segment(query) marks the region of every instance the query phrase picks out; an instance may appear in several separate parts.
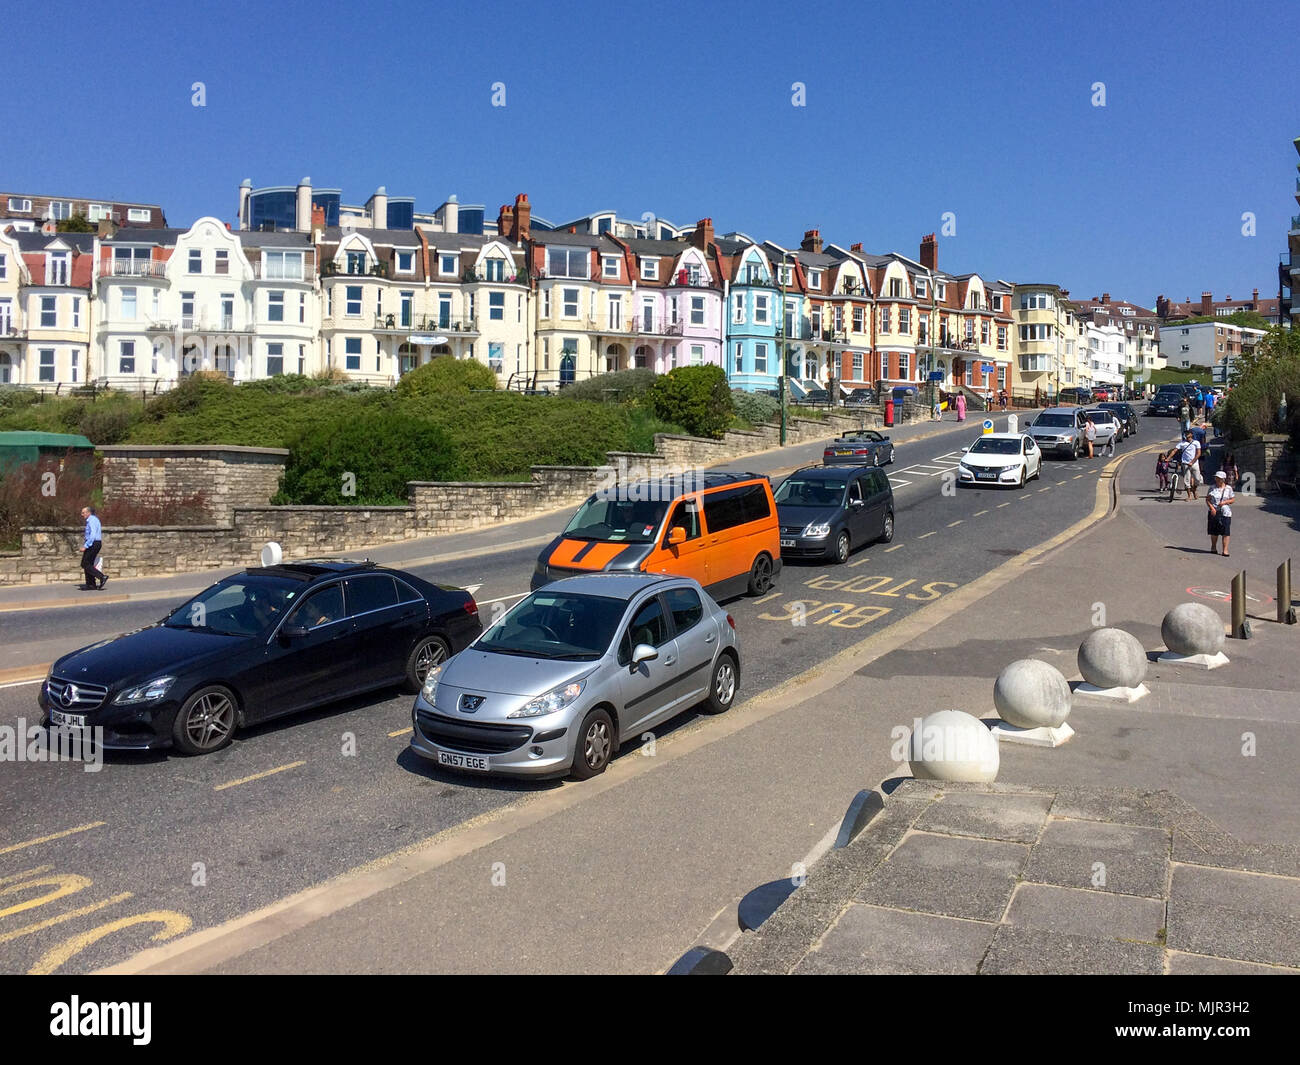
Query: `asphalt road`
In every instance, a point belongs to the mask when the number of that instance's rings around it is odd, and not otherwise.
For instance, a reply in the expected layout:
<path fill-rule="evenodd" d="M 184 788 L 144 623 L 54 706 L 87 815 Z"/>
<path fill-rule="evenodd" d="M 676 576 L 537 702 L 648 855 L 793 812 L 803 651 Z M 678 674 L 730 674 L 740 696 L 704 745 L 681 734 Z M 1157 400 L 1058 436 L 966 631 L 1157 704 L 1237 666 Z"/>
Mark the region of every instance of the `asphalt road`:
<path fill-rule="evenodd" d="M 193 759 L 169 755 L 108 755 L 97 773 L 78 763 L 0 762 L 0 971 L 84 972 L 114 963 L 149 945 L 238 916 L 530 794 L 575 785 L 516 783 L 458 775 L 428 765 L 407 752 L 411 697 L 392 691 L 248 731 L 216 755 Z M 971 437 L 951 435 L 902 447 L 890 474 L 895 487 L 895 542 L 857 550 L 847 564 L 788 564 L 774 592 L 760 600 L 735 599 L 726 605 L 737 621 L 743 654 L 741 698 L 776 685 L 973 580 L 1013 555 L 1046 539 L 1091 512 L 1103 459 L 1044 462 L 1042 478 L 1023 490 L 950 487 L 959 447 Z M 81 644 L 158 619 L 166 604 L 130 602 L 4 615 L 5 630 L 31 649 Z M 531 548 L 502 550 L 413 572 L 443 582 L 475 586 L 485 621 L 526 592 L 537 549 Z M 0 729 L 36 722 L 35 683 L 0 688 Z M 694 719 L 684 714 L 667 733 Z M 429 900 L 444 910 L 455 901 Z"/>

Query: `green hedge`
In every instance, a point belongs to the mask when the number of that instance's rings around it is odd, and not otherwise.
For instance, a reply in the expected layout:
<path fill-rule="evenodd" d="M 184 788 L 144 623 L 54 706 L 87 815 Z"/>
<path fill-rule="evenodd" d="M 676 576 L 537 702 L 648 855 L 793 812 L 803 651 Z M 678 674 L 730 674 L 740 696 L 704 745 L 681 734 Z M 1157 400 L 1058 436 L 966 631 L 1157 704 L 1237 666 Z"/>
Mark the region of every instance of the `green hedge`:
<path fill-rule="evenodd" d="M 775 421 L 779 418 L 780 404 L 778 399 L 770 396 L 734 389 L 731 394 L 736 415 L 752 426 L 759 426 Z"/>
<path fill-rule="evenodd" d="M 732 422 L 734 411 L 733 399 L 723 368 L 711 365 L 680 367 L 657 378 L 647 394 L 650 408 L 660 419 L 682 425 L 692 435 L 720 439 Z"/>
<path fill-rule="evenodd" d="M 452 393 L 465 394 L 475 391 L 497 389 L 497 375 L 488 367 L 474 360 L 458 360 L 448 357 L 439 357 L 403 375 L 396 386 L 397 393 L 403 397 L 432 396 Z"/>
<path fill-rule="evenodd" d="M 567 399 L 578 399 L 605 402 L 613 401 L 626 405 L 643 403 L 657 376 L 654 371 L 647 368 L 636 368 L 628 370 L 602 374 L 566 386 L 559 394 Z"/>

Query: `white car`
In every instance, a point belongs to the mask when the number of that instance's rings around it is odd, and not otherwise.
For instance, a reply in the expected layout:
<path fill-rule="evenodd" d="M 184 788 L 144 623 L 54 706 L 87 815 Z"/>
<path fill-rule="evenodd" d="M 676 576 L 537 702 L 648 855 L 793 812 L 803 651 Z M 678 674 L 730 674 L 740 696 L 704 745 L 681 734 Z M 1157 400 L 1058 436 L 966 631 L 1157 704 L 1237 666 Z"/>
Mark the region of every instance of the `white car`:
<path fill-rule="evenodd" d="M 1086 417 L 1096 426 L 1096 437 L 1094 441 L 1094 451 L 1108 446 L 1113 442 L 1117 443 L 1123 439 L 1122 426 L 1118 416 L 1112 411 L 1105 408 L 1089 408 L 1084 411 Z"/>
<path fill-rule="evenodd" d="M 1041 476 L 1042 451 L 1032 437 L 1018 433 L 994 433 L 983 435 L 971 445 L 963 449 L 963 455 L 958 470 L 959 484 L 990 484 L 1011 485 L 1023 487 L 1029 480 Z"/>

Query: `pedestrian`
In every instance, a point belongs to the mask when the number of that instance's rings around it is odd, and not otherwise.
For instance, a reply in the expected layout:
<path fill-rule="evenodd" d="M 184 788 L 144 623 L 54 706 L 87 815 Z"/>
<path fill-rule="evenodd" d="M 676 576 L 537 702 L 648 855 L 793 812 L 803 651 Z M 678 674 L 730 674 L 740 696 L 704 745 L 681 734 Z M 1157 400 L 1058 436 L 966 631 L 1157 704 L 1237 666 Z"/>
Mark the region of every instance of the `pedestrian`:
<path fill-rule="evenodd" d="M 1106 451 L 1105 452 L 1107 456 L 1114 456 L 1115 452 L 1115 447 L 1116 441 L 1119 435 L 1119 428 L 1117 424 L 1112 421 L 1112 432 L 1107 441 Z"/>
<path fill-rule="evenodd" d="M 1009 397 L 1006 389 L 1002 388 L 999 393 L 999 401 L 1001 411 L 1006 411 L 1008 404 Z"/>
<path fill-rule="evenodd" d="M 102 548 L 102 527 L 93 507 L 87 506 L 82 509 L 81 514 L 85 522 L 81 566 L 85 580 L 80 590 L 100 590 L 106 584 L 107 578 L 95 564 Z"/>
<path fill-rule="evenodd" d="M 1097 432 L 1095 423 L 1089 418 L 1085 418 L 1084 433 L 1087 445 L 1088 457 L 1093 459 L 1094 455 L 1094 446 Z"/>
<path fill-rule="evenodd" d="M 1240 474 L 1236 464 L 1235 455 L 1232 453 L 1227 453 L 1224 460 L 1223 469 L 1225 473 L 1228 486 L 1234 489 L 1240 488 Z"/>
<path fill-rule="evenodd" d="M 932 413 L 932 419 L 937 421 L 942 419 L 942 402 L 941 398 L 936 398 L 933 404 Z"/>
<path fill-rule="evenodd" d="M 1205 400 L 1206 414 L 1207 418 L 1212 420 L 1213 413 L 1217 402 L 1217 396 L 1215 392 L 1211 390 L 1206 393 Z"/>
<path fill-rule="evenodd" d="M 1211 553 L 1218 553 L 1217 544 L 1218 538 L 1222 535 L 1223 541 L 1222 555 L 1228 558 L 1231 516 L 1231 506 L 1235 499 L 1234 489 L 1228 484 L 1226 471 L 1220 470 L 1215 475 L 1215 486 L 1207 492 L 1207 506 L 1208 510 L 1207 531 L 1211 539 Z"/>
<path fill-rule="evenodd" d="M 1178 410 L 1178 417 L 1180 425 L 1180 431 L 1184 434 L 1190 429 L 1191 415 L 1190 404 L 1185 394 L 1180 402 Z"/>
<path fill-rule="evenodd" d="M 966 413 L 966 401 L 964 393 L 959 392 L 956 397 L 957 421 L 961 422 L 965 421 Z"/>
<path fill-rule="evenodd" d="M 1179 450 L 1179 459 L 1184 471 L 1184 487 L 1187 501 L 1197 498 L 1196 487 L 1198 483 L 1195 464 L 1199 454 L 1198 445 L 1189 430 L 1184 436 L 1184 441 Z"/>
<path fill-rule="evenodd" d="M 1163 492 L 1169 489 L 1170 464 L 1171 456 L 1175 453 L 1171 450 L 1158 453 L 1156 464 L 1156 474 L 1158 481 L 1159 490 Z"/>

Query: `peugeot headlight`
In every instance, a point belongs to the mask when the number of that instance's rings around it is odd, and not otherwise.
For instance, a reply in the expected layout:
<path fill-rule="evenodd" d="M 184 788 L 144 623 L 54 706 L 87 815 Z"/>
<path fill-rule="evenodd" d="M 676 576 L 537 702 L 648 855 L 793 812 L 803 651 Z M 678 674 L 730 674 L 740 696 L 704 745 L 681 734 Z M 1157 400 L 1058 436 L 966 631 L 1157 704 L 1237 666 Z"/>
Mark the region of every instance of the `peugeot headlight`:
<path fill-rule="evenodd" d="M 438 664 L 429 670 L 421 690 L 421 696 L 431 707 L 435 705 L 435 695 L 440 680 L 443 667 Z"/>
<path fill-rule="evenodd" d="M 509 718 L 526 718 L 546 715 L 564 709 L 575 701 L 585 688 L 585 680 L 571 682 L 564 686 L 556 688 L 532 700 L 508 715 Z"/>
<path fill-rule="evenodd" d="M 124 690 L 115 698 L 114 703 L 120 705 L 124 705 L 155 701 L 165 696 L 175 682 L 175 676 L 164 676 L 152 680 L 144 684 Z"/>
<path fill-rule="evenodd" d="M 830 523 L 810 523 L 803 530 L 801 535 L 806 538 L 817 539 L 824 538 L 830 535 Z"/>

